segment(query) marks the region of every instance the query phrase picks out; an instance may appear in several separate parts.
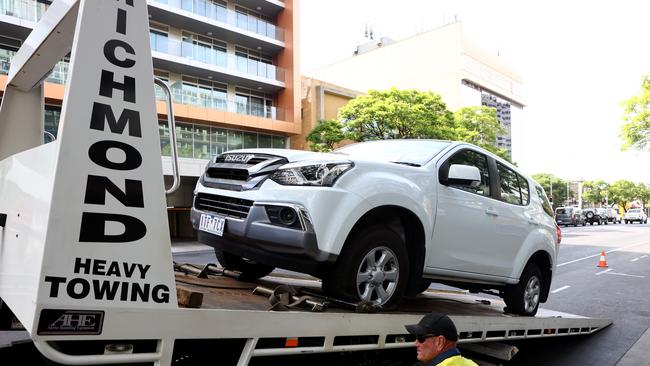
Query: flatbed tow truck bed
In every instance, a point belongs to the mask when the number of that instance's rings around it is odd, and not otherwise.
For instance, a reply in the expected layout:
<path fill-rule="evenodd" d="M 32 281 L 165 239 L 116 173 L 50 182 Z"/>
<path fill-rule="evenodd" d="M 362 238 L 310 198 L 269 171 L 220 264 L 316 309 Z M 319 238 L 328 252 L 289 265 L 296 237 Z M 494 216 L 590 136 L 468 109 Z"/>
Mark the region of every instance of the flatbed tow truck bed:
<path fill-rule="evenodd" d="M 159 126 L 154 94 L 147 5 L 145 1 L 55 0 L 13 58 L 0 111 L 0 316 L 3 328 L 12 316 L 24 326 L 36 350 L 34 358 L 70 365 L 113 364 L 162 365 L 247 365 L 257 357 L 302 355 L 374 353 L 413 347 L 413 336 L 408 334 L 403 325 L 417 323 L 424 313 L 435 310 L 451 315 L 458 329 L 461 344 L 589 334 L 608 326 L 612 321 L 540 310 L 535 318 L 503 314 L 504 303 L 463 293 L 431 291 L 403 303 L 397 312 L 358 313 L 355 306 L 319 295 L 320 283 L 309 278 L 267 277 L 255 282 L 241 282 L 222 276 L 189 274 L 177 271 L 172 259 L 160 149 Z M 56 63 L 70 53 L 70 65 L 57 141 L 42 144 L 44 80 Z M 251 292 L 260 285 L 268 290 L 284 284 L 311 290 L 316 303 L 283 311 L 269 311 L 269 299 Z M 167 114 L 172 150 L 172 168 L 177 160 L 172 104 L 168 104 Z M 326 311 L 312 313 L 313 304 L 328 302 Z M 13 347 L 0 347 L 0 360 L 5 360 Z M 171 92 L 164 82 L 156 82 L 172 101 Z M 174 187 L 179 183 L 178 170 L 174 168 Z"/>

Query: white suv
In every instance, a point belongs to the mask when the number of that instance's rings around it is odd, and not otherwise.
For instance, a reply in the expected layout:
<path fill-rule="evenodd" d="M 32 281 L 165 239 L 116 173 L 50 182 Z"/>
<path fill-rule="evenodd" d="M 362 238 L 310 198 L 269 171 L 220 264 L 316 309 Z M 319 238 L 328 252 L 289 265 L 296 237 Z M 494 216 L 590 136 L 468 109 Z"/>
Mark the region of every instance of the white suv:
<path fill-rule="evenodd" d="M 415 296 L 435 281 L 474 291 L 497 291 L 505 300 L 509 312 L 534 316 L 540 302 L 546 302 L 559 248 L 560 232 L 543 189 L 507 162 L 480 148 L 466 143 L 431 140 L 388 140 L 349 145 L 329 154 L 277 149 L 252 149 L 231 151 L 220 155 L 210 162 L 196 187 L 191 220 L 201 242 L 213 246 L 218 259 L 226 268 L 241 271 L 243 278 L 253 279 L 265 276 L 276 266 L 322 277 L 324 290 L 334 296 L 369 302 L 393 309 L 403 296 Z"/>
<path fill-rule="evenodd" d="M 643 210 L 639 208 L 632 208 L 634 209 L 630 209 L 625 213 L 624 220 L 626 224 L 631 223 L 637 221 L 641 224 L 647 223 L 647 217 Z"/>

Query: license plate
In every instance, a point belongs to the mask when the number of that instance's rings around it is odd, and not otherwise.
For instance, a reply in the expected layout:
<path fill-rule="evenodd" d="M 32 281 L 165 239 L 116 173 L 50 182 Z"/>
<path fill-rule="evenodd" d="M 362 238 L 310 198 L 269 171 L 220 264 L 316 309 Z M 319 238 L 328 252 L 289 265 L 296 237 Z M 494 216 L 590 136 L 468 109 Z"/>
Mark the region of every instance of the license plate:
<path fill-rule="evenodd" d="M 206 232 L 220 236 L 222 236 L 225 227 L 226 219 L 222 217 L 214 216 L 206 214 L 201 214 L 199 229 Z"/>

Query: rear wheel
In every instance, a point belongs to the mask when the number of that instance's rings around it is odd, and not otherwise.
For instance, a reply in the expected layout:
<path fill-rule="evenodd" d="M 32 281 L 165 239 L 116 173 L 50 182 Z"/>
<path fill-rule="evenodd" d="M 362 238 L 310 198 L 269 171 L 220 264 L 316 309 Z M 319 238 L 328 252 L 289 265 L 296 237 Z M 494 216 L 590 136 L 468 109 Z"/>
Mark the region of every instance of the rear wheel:
<path fill-rule="evenodd" d="M 323 279 L 323 290 L 334 296 L 338 296 L 358 301 L 363 301 L 389 309 L 395 308 L 398 304 L 405 292 L 409 278 L 409 267 L 408 254 L 404 243 L 400 236 L 393 231 L 381 226 L 371 226 L 357 232 L 347 243 L 336 265 Z"/>
<path fill-rule="evenodd" d="M 528 263 L 522 273 L 518 284 L 506 287 L 504 295 L 504 300 L 507 306 L 507 312 L 518 314 L 529 316 L 534 316 L 539 306 L 543 284 L 543 280 L 540 269 L 535 263 Z"/>
<path fill-rule="evenodd" d="M 255 262 L 230 253 L 215 249 L 215 254 L 220 264 L 226 269 L 233 270 L 241 272 L 240 279 L 246 281 L 259 279 L 271 273 L 275 268 L 271 266 Z"/>

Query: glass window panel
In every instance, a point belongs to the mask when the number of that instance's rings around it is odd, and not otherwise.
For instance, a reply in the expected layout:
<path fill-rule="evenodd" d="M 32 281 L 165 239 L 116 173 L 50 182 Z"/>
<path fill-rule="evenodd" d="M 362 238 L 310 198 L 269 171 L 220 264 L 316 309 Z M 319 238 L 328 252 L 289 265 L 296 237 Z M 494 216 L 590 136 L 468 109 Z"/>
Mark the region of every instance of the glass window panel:
<path fill-rule="evenodd" d="M 282 136 L 273 136 L 273 148 L 279 148 L 283 149 L 286 148 L 286 138 Z"/>
<path fill-rule="evenodd" d="M 528 205 L 529 203 L 529 195 L 530 197 L 529 190 L 529 185 L 527 179 L 520 175 L 518 175 L 520 188 L 521 188 L 522 202 L 523 205 Z"/>
<path fill-rule="evenodd" d="M 228 130 L 228 150 L 240 149 L 243 148 L 243 143 L 242 132 L 240 131 Z"/>
<path fill-rule="evenodd" d="M 208 126 L 194 125 L 194 147 L 193 151 L 195 159 L 209 159 L 211 154 L 210 149 L 210 127 Z"/>
<path fill-rule="evenodd" d="M 52 134 L 56 137 L 57 136 L 58 128 L 60 117 L 60 110 L 47 108 L 44 111 L 44 130 Z M 51 138 L 46 137 L 44 141 L 49 141 Z"/>
<path fill-rule="evenodd" d="M 177 142 L 178 156 L 186 158 L 193 158 L 193 153 L 192 151 L 193 147 L 193 126 L 190 124 L 176 124 L 177 136 Z"/>
<path fill-rule="evenodd" d="M 258 148 L 257 133 L 245 132 L 244 132 L 244 148 Z"/>
<path fill-rule="evenodd" d="M 454 155 L 449 161 L 449 166 L 456 164 L 461 165 L 475 166 L 479 169 L 481 176 L 481 182 L 478 187 L 458 186 L 453 186 L 456 188 L 488 197 L 490 196 L 490 184 L 488 164 L 486 155 L 470 150 L 462 150 Z"/>
<path fill-rule="evenodd" d="M 260 134 L 258 137 L 259 143 L 259 147 L 262 148 L 272 148 L 273 146 L 273 141 L 272 137 L 273 136 Z"/>
<path fill-rule="evenodd" d="M 164 156 L 170 156 L 171 154 L 171 149 L 169 129 L 166 122 L 159 122 L 159 132 L 160 140 L 161 154 Z"/>
<path fill-rule="evenodd" d="M 517 174 L 512 170 L 497 162 L 497 169 L 499 173 L 500 179 L 500 185 L 501 193 L 500 197 L 502 201 L 509 203 L 516 204 L 521 204 L 521 198 Z"/>

